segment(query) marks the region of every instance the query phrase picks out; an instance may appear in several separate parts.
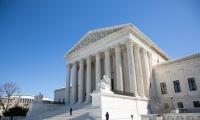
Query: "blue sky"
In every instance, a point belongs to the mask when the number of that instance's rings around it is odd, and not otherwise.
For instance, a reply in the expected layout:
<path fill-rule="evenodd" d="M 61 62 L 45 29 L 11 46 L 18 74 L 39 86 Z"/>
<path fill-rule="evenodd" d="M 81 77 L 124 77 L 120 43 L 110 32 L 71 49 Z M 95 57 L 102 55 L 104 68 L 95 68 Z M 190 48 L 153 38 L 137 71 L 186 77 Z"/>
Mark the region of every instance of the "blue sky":
<path fill-rule="evenodd" d="M 136 26 L 150 38 L 172 58 L 179 57 L 199 52 L 200 38 L 200 1 L 196 0 L 116 0 L 39 0 L 0 0 L 0 82 L 1 84 L 7 81 L 14 81 L 19 85 L 21 93 L 34 95 L 39 92 L 41 92 L 46 96 L 53 98 L 53 89 L 61 87 L 65 85 L 66 71 L 64 57 L 65 52 L 71 48 L 88 30 L 117 24 L 132 23 Z"/>

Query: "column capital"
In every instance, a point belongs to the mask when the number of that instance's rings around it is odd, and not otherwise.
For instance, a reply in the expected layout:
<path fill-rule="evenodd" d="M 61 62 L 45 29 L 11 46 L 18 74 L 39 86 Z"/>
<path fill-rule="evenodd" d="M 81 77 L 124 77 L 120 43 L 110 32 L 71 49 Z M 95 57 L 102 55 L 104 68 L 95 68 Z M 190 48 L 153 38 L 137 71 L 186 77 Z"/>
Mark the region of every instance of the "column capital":
<path fill-rule="evenodd" d="M 100 56 L 100 52 L 97 52 L 96 51 L 95 56 Z"/>
<path fill-rule="evenodd" d="M 147 51 L 147 53 L 148 57 L 152 57 L 152 53 L 151 53 Z"/>
<path fill-rule="evenodd" d="M 114 46 L 115 50 L 115 52 L 121 52 L 120 44 L 118 44 Z"/>
<path fill-rule="evenodd" d="M 103 50 L 105 54 L 106 53 L 110 52 L 110 50 L 111 48 L 107 48 Z"/>
<path fill-rule="evenodd" d="M 133 46 L 136 50 L 136 48 L 139 49 L 140 48 L 139 44 L 138 44 L 134 42 L 133 41 Z"/>
<path fill-rule="evenodd" d="M 147 52 L 145 48 L 143 47 L 141 47 L 141 51 L 143 54 L 147 54 Z"/>
<path fill-rule="evenodd" d="M 86 58 L 87 62 L 89 59 L 91 62 L 91 55 L 87 56 Z"/>
<path fill-rule="evenodd" d="M 72 63 L 74 67 L 76 64 L 77 66 L 77 61 L 76 61 Z"/>
<path fill-rule="evenodd" d="M 115 46 L 114 44 L 114 48 L 120 48 L 120 44 L 116 44 Z"/>
<path fill-rule="evenodd" d="M 83 59 L 80 59 L 79 62 L 80 65 L 83 65 Z"/>
<path fill-rule="evenodd" d="M 133 40 L 130 39 L 124 42 L 126 43 L 124 44 L 129 45 L 133 45 Z"/>
<path fill-rule="evenodd" d="M 71 68 L 73 66 L 71 65 L 73 64 L 70 63 L 66 64 L 67 69 L 68 68 Z"/>

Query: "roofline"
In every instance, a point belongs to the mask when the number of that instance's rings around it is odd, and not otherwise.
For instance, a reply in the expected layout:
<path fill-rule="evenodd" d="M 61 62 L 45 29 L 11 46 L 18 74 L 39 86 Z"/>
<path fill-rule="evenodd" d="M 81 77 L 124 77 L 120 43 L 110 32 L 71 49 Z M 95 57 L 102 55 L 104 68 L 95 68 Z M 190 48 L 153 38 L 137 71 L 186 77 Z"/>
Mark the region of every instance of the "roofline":
<path fill-rule="evenodd" d="M 158 54 L 159 52 L 161 56 L 167 60 L 168 60 L 172 59 L 160 48 L 149 38 L 134 25 L 130 23 L 128 23 L 126 24 L 116 25 L 114 26 L 101 28 L 88 31 L 73 47 L 69 50 L 67 51 L 69 52 L 65 53 L 64 57 L 67 57 L 72 50 L 84 39 L 87 35 L 93 32 L 95 32 L 108 29 L 114 28 L 122 26 L 132 26 L 132 30 L 136 30 L 134 32 L 140 36 L 138 37 L 144 38 L 142 39 L 146 41 L 145 42 L 154 48 L 156 52 L 157 50 Z"/>
<path fill-rule="evenodd" d="M 56 91 L 60 91 L 67 88 L 63 87 L 63 88 L 59 88 L 54 90 L 54 93 Z"/>
<path fill-rule="evenodd" d="M 133 25 L 130 23 L 126 23 L 128 24 L 113 25 L 112 26 L 99 28 L 90 30 L 83 35 L 84 36 L 80 38 L 79 41 L 77 41 L 73 47 L 66 52 L 64 56 L 67 56 L 79 43 L 88 35 L 93 32 L 98 32 L 99 31 L 106 30 L 114 28 L 116 28 L 124 26 Z"/>
<path fill-rule="evenodd" d="M 177 63 L 192 59 L 196 58 L 200 58 L 200 53 L 194 53 L 196 54 L 192 54 L 187 56 L 181 57 L 171 60 L 167 61 L 163 63 L 158 64 L 154 66 L 153 65 L 153 69 L 154 69 L 164 66 Z"/>
<path fill-rule="evenodd" d="M 157 52 L 158 51 L 160 53 L 162 53 L 160 54 L 164 56 L 161 56 L 166 58 L 166 60 L 170 60 L 171 58 L 160 48 L 149 38 L 135 26 L 136 25 L 131 24 L 134 29 L 134 31 L 135 29 L 137 33 L 138 31 L 139 36 L 140 34 L 142 38 L 143 37 L 146 42 L 147 42 L 155 48 Z"/>

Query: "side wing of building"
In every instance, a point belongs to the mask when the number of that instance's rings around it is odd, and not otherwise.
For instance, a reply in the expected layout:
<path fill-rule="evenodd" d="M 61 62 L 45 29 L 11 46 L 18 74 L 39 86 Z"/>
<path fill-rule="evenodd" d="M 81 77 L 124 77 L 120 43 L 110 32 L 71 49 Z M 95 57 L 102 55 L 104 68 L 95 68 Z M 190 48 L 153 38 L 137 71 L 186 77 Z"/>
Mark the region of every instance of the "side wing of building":
<path fill-rule="evenodd" d="M 160 112 L 169 112 L 172 107 L 181 109 L 186 112 L 200 112 L 200 54 L 195 54 L 193 55 L 187 56 L 182 58 L 166 62 L 162 64 L 155 65 L 153 68 L 154 80 L 155 80 L 156 90 L 157 97 L 160 103 L 156 105 L 160 107 Z"/>

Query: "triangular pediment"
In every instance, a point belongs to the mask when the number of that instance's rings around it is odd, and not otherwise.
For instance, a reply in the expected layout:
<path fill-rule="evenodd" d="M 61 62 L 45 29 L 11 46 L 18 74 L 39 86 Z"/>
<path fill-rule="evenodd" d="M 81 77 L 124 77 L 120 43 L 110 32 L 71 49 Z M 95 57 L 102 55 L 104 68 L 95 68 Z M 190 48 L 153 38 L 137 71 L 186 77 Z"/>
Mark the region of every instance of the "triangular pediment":
<path fill-rule="evenodd" d="M 118 25 L 110 27 L 98 29 L 87 32 L 74 47 L 70 50 L 69 50 L 67 54 L 69 54 L 78 50 L 90 44 L 103 38 L 124 28 L 127 27 L 131 26 L 131 24 L 124 24 L 122 25 Z"/>

